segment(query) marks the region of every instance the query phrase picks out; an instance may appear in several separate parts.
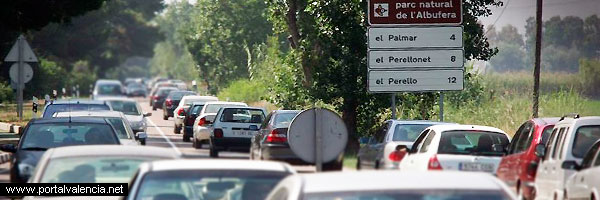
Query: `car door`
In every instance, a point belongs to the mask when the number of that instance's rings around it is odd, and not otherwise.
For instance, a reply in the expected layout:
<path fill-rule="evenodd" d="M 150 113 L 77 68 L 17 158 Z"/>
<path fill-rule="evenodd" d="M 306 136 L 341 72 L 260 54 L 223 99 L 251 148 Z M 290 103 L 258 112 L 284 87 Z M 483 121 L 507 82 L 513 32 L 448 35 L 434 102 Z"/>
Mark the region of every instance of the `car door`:
<path fill-rule="evenodd" d="M 557 142 L 559 134 L 558 134 L 560 128 L 556 127 L 553 131 L 548 141 L 546 148 L 545 154 L 543 158 L 541 158 L 540 163 L 538 167 L 535 183 L 536 191 L 537 191 L 536 195 L 541 198 L 549 198 L 548 191 L 550 187 L 549 182 L 550 184 L 551 175 L 550 168 L 552 161 L 553 163 L 552 153 L 555 149 L 555 146 Z"/>
<path fill-rule="evenodd" d="M 255 151 L 250 153 L 256 153 L 257 156 L 258 154 L 258 150 L 259 152 L 262 147 L 262 143 L 264 139 L 265 136 L 269 134 L 273 127 L 272 126 L 273 119 L 277 116 L 273 113 L 270 113 L 263 122 L 260 127 L 260 129 L 256 135 L 252 138 L 252 144 L 251 151 Z"/>
<path fill-rule="evenodd" d="M 519 158 L 522 152 L 517 148 L 523 139 L 522 138 L 524 134 L 524 130 L 527 126 L 531 124 L 529 121 L 520 126 L 513 138 L 507 152 L 507 155 L 504 156 L 501 161 L 498 168 L 497 175 L 500 179 L 504 181 L 510 186 L 515 186 L 517 179 L 515 171 L 518 167 L 517 165 Z"/>
<path fill-rule="evenodd" d="M 598 154 L 598 150 L 600 147 L 600 143 L 596 143 L 595 145 L 591 147 L 589 151 L 585 156 L 582 161 L 581 170 L 573 175 L 571 184 L 573 184 L 571 187 L 572 190 L 568 194 L 570 198 L 578 198 L 582 199 L 589 198 L 592 192 L 591 188 L 593 182 L 594 176 L 593 171 L 594 163 L 600 164 L 598 160 L 594 161 L 595 158 L 599 156 Z"/>
<path fill-rule="evenodd" d="M 375 160 L 375 166 L 378 167 L 382 164 L 383 154 L 384 154 L 385 142 L 386 137 L 391 125 L 391 122 L 386 122 L 380 132 L 377 133 L 375 139 L 376 139 L 376 143 L 372 147 Z"/>
<path fill-rule="evenodd" d="M 419 136 L 415 141 L 409 152 L 409 154 L 401 161 L 400 165 L 400 169 L 403 170 L 409 171 L 414 170 L 416 170 L 417 166 L 416 160 L 419 160 L 420 153 L 419 152 L 420 147 L 423 145 L 425 139 L 430 131 L 429 129 L 425 129 Z"/>

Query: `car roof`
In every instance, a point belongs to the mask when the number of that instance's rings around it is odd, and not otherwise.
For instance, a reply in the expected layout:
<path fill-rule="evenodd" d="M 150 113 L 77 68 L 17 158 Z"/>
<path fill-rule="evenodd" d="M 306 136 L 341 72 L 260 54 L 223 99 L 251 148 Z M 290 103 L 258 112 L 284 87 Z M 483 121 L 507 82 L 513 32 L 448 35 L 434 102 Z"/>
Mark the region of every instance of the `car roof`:
<path fill-rule="evenodd" d="M 455 124 L 457 123 L 447 122 L 434 121 L 426 120 L 389 120 L 387 121 L 391 121 L 397 124 L 423 124 L 428 125 L 426 124 L 437 125 L 441 125 L 448 124 L 446 125 Z"/>
<path fill-rule="evenodd" d="M 567 125 L 574 124 L 582 124 L 589 125 L 596 124 L 600 125 L 600 116 L 587 116 L 585 117 L 580 117 L 576 118 L 566 117 L 562 120 L 556 123 L 557 126 L 567 124 Z"/>
<path fill-rule="evenodd" d="M 183 170 L 246 170 L 267 171 L 271 171 L 288 172 L 295 173 L 294 169 L 293 169 L 287 164 L 279 162 L 269 161 L 264 161 L 225 159 L 182 159 L 180 160 L 173 160 L 153 161 L 148 164 L 152 171 L 160 171 Z"/>
<path fill-rule="evenodd" d="M 220 101 L 210 101 L 212 102 L 208 102 L 204 105 L 218 104 L 225 105 L 242 105 L 247 106 L 247 104 L 242 102 L 236 102 Z"/>
<path fill-rule="evenodd" d="M 191 95 L 187 95 L 182 98 L 182 100 L 212 100 L 218 101 L 218 97 L 212 96 L 207 96 Z"/>
<path fill-rule="evenodd" d="M 177 152 L 170 148 L 159 147 L 141 146 L 119 145 L 80 145 L 78 146 L 69 146 L 54 148 L 51 149 L 51 153 L 50 158 L 78 157 L 81 156 L 121 156 L 144 157 L 152 157 L 173 158 L 177 158 L 181 156 Z"/>
<path fill-rule="evenodd" d="M 303 111 L 301 110 L 276 110 L 272 111 L 272 113 L 277 114 L 293 113 L 299 113 Z"/>
<path fill-rule="evenodd" d="M 550 117 L 548 118 L 533 118 L 532 120 L 535 124 L 542 125 L 553 125 L 559 122 L 560 118 L 558 117 Z"/>
<path fill-rule="evenodd" d="M 132 102 L 136 102 L 136 100 L 130 98 L 114 96 L 110 96 L 112 97 L 101 97 L 99 98 L 103 101 L 121 101 Z"/>
<path fill-rule="evenodd" d="M 54 117 L 103 117 L 110 117 L 121 118 L 125 115 L 121 112 L 115 111 L 77 111 L 73 112 L 55 112 Z"/>
<path fill-rule="evenodd" d="M 264 110 L 264 108 L 256 107 L 251 107 L 243 106 L 236 105 L 232 106 L 225 106 L 220 109 L 245 109 L 260 110 Z"/>
<path fill-rule="evenodd" d="M 101 79 L 99 80 L 97 80 L 96 84 L 122 84 L 121 82 L 117 80 Z"/>
<path fill-rule="evenodd" d="M 105 102 L 100 100 L 79 99 L 78 99 L 73 99 L 69 100 L 55 100 L 50 103 L 51 104 L 88 104 L 101 105 L 105 105 Z"/>
<path fill-rule="evenodd" d="M 492 176 L 486 173 L 471 173 L 446 171 L 442 172 L 410 172 L 388 171 L 362 171 L 360 172 L 332 172 L 308 174 L 296 175 L 301 177 L 305 193 L 333 192 L 340 191 L 365 191 L 374 190 L 378 191 L 385 190 L 423 190 L 456 189 L 483 190 L 501 190 L 505 188 L 502 183 Z"/>
<path fill-rule="evenodd" d="M 56 117 L 52 118 L 40 118 L 32 119 L 30 122 L 33 124 L 42 124 L 63 123 L 71 123 L 69 122 L 76 123 L 92 123 L 103 124 L 107 124 L 107 123 L 104 118 L 94 117 Z"/>
<path fill-rule="evenodd" d="M 477 125 L 469 125 L 449 124 L 444 124 L 440 125 L 434 125 L 429 127 L 429 129 L 433 130 L 438 133 L 443 133 L 444 131 L 459 130 L 475 130 L 489 132 L 495 132 L 502 133 L 506 135 L 508 135 L 502 130 L 494 127 Z"/>
<path fill-rule="evenodd" d="M 158 91 L 159 90 L 178 90 L 178 88 L 174 87 L 160 87 L 156 90 Z"/>

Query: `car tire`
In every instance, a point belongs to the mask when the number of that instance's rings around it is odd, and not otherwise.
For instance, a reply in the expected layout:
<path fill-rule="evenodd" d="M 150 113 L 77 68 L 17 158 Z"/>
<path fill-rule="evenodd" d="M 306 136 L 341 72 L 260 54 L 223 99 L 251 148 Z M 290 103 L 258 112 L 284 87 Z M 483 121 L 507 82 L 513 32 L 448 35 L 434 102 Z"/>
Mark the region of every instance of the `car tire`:
<path fill-rule="evenodd" d="M 152 110 L 155 111 L 158 109 L 156 107 L 152 107 Z"/>
<path fill-rule="evenodd" d="M 200 149 L 202 148 L 202 144 L 199 140 L 198 142 L 197 139 L 194 139 L 193 142 L 192 146 L 196 149 Z"/>
<path fill-rule="evenodd" d="M 357 158 L 357 162 L 356 167 L 357 170 L 361 170 L 362 166 L 361 168 L 361 163 L 360 158 Z"/>
<path fill-rule="evenodd" d="M 180 134 L 181 130 L 181 127 L 176 125 L 175 125 L 174 129 L 174 133 L 176 134 Z"/>
<path fill-rule="evenodd" d="M 219 152 L 218 151 L 212 144 L 211 142 L 209 149 L 209 156 L 212 158 L 218 158 L 219 156 L 218 157 Z"/>
<path fill-rule="evenodd" d="M 185 131 L 182 135 L 182 140 L 185 142 L 190 142 L 190 138 L 186 133 L 185 135 Z"/>
<path fill-rule="evenodd" d="M 164 115 L 163 116 L 163 120 L 168 120 L 170 118 L 168 116 Z"/>
<path fill-rule="evenodd" d="M 378 170 L 379 168 L 380 170 L 380 161 L 378 160 L 375 161 L 374 169 Z"/>
<path fill-rule="evenodd" d="M 324 163 L 322 167 L 322 170 L 325 171 L 342 171 L 343 167 L 343 154 L 341 154 L 337 159 L 328 163 Z"/>

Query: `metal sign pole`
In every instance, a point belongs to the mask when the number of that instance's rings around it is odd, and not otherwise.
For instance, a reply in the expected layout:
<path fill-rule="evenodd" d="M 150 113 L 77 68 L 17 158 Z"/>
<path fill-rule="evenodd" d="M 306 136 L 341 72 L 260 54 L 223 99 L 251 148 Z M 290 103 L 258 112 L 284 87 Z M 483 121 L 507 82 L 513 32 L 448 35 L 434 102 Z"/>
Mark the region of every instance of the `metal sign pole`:
<path fill-rule="evenodd" d="M 391 105 L 392 115 L 392 119 L 397 119 L 396 114 L 396 93 L 392 93 L 391 98 Z"/>
<path fill-rule="evenodd" d="M 322 126 L 322 109 L 320 108 L 316 108 L 318 109 L 315 109 L 315 146 L 315 153 L 316 153 L 315 157 L 316 171 L 321 173 L 322 169 L 323 154 L 322 149 L 322 132 L 321 134 Z"/>
<path fill-rule="evenodd" d="M 442 121 L 443 123 L 444 119 L 444 93 L 442 92 L 440 92 L 439 104 L 440 108 L 439 117 L 441 122 Z"/>
<path fill-rule="evenodd" d="M 17 106 L 17 110 L 19 118 L 19 122 L 23 120 L 23 83 L 24 79 L 23 74 L 24 58 L 23 60 L 24 47 L 23 42 L 24 44 L 24 39 L 22 35 L 18 38 L 18 68 L 17 89 L 17 101 L 18 105 Z"/>

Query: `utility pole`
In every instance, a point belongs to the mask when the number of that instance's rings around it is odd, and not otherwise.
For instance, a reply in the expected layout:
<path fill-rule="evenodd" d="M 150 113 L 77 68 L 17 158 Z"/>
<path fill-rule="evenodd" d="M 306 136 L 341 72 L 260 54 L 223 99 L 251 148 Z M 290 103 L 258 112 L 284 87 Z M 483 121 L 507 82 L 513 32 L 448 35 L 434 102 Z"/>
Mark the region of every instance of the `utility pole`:
<path fill-rule="evenodd" d="M 536 11 L 536 41 L 535 58 L 534 77 L 533 100 L 533 118 L 538 118 L 539 102 L 539 97 L 540 75 L 540 65 L 542 34 L 542 8 L 543 0 L 537 0 Z"/>

